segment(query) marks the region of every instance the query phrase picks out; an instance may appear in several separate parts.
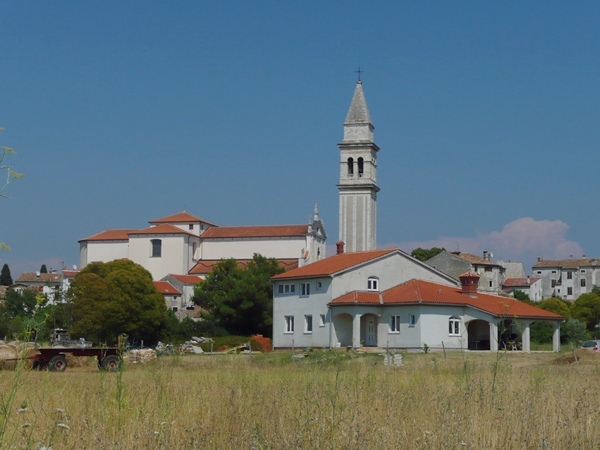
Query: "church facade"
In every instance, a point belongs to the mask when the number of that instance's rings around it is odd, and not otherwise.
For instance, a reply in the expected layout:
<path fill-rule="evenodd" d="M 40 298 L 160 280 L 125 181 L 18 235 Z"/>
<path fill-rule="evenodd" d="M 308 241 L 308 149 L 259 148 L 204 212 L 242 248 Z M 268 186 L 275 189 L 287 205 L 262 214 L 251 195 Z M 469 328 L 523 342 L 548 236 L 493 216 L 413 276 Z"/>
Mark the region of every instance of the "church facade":
<path fill-rule="evenodd" d="M 149 227 L 141 229 L 129 229 L 107 230 L 80 240 L 80 266 L 84 267 L 91 262 L 106 262 L 118 259 L 128 259 L 146 268 L 156 282 L 189 275 L 203 279 L 214 265 L 223 259 L 234 258 L 242 265 L 252 259 L 255 253 L 279 260 L 281 265 L 287 269 L 297 268 L 316 261 L 325 257 L 327 237 L 323 222 L 319 217 L 317 206 L 308 224 L 221 227 L 185 212 L 149 221 Z M 180 306 L 190 306 L 190 294 L 183 291 Z"/>

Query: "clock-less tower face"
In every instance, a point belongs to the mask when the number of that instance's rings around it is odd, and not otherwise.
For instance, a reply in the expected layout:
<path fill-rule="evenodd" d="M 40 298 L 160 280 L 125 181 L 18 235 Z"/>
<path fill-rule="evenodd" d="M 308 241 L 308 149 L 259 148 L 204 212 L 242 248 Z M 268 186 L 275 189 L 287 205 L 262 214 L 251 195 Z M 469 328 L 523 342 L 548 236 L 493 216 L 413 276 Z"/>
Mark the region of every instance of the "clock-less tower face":
<path fill-rule="evenodd" d="M 374 127 L 371 122 L 361 82 L 359 81 L 356 86 L 352 102 L 344 126 L 344 140 L 338 145 L 340 150 L 340 181 L 338 185 L 340 202 L 339 211 L 339 240 L 345 243 L 345 252 L 350 252 L 372 250 L 376 248 L 376 200 L 379 189 L 376 176 L 377 166 L 377 153 L 379 149 L 373 141 L 373 133 Z"/>

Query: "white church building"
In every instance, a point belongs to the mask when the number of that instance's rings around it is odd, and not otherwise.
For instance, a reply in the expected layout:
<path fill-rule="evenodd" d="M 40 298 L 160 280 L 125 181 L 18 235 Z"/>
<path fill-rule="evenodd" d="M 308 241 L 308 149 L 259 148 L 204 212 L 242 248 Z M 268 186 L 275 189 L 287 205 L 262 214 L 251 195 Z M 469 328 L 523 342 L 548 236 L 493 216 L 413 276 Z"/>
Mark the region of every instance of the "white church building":
<path fill-rule="evenodd" d="M 315 205 L 314 213 L 307 224 L 221 227 L 185 212 L 149 221 L 149 227 L 141 229 L 116 229 L 104 231 L 80 240 L 80 262 L 81 268 L 92 262 L 107 262 L 117 259 L 128 259 L 144 267 L 152 274 L 153 280 L 169 282 L 186 278 L 190 280 L 204 279 L 214 265 L 223 259 L 234 258 L 242 265 L 250 261 L 255 253 L 278 260 L 283 267 L 291 269 L 317 261 L 325 257 L 327 235 Z M 179 303 L 175 304 L 171 295 L 165 297 L 168 305 L 174 309 L 191 306 L 190 300 L 194 290 L 187 286 L 180 294 Z M 170 287 L 161 284 L 166 293 Z"/>
<path fill-rule="evenodd" d="M 378 194 L 376 157 L 379 149 L 373 140 L 373 128 L 362 85 L 359 79 L 344 125 L 344 138 L 340 145 L 339 218 L 338 254 L 288 271 L 274 277 L 273 348 L 312 347 L 331 348 L 340 346 L 358 348 L 364 346 L 404 349 L 429 347 L 497 351 L 500 347 L 530 351 L 530 325 L 537 321 L 548 321 L 553 327 L 553 350 L 559 352 L 561 316 L 526 304 L 512 298 L 478 291 L 479 275 L 470 271 L 458 275 L 461 281 L 397 249 L 376 250 L 376 203 Z"/>

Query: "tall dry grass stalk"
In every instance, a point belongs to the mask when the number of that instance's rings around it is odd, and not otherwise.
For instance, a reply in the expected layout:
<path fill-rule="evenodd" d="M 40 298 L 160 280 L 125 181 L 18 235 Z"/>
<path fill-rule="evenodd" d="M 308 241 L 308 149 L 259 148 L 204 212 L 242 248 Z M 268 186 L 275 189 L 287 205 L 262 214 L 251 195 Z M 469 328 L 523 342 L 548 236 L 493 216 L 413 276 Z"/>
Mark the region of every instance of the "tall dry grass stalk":
<path fill-rule="evenodd" d="M 596 359 L 576 365 L 551 364 L 557 355 L 509 355 L 498 362 L 494 354 L 449 353 L 446 362 L 441 354 L 405 355 L 403 367 L 384 367 L 380 355 L 351 355 L 313 352 L 309 357 L 293 363 L 289 354 L 255 355 L 251 360 L 244 355 L 165 357 L 147 366 L 127 366 L 122 374 L 98 372 L 93 361 L 81 367 L 69 367 L 65 373 L 26 371 L 21 373 L 6 419 L 4 448 L 30 448 L 125 449 L 320 448 L 343 449 L 381 448 L 514 448 L 591 449 L 600 446 L 600 395 L 599 388 L 600 362 Z M 15 372 L 0 372 L 0 391 L 4 392 L 13 387 Z"/>

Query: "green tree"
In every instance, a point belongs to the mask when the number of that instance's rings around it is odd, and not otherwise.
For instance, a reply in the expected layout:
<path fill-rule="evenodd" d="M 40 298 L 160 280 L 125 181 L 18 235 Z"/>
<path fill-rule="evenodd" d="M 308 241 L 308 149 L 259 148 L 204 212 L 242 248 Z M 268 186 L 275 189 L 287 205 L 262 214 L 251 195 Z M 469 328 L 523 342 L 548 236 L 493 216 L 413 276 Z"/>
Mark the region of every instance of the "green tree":
<path fill-rule="evenodd" d="M 86 338 L 95 342 L 115 343 L 119 334 L 125 333 L 132 339 L 141 339 L 148 343 L 155 343 L 164 325 L 166 308 L 164 300 L 153 284 L 151 274 L 141 266 L 128 260 L 116 260 L 108 263 L 92 263 L 85 267 L 73 280 L 69 294 L 72 302 L 73 327 L 71 331 L 73 336 Z"/>
<path fill-rule="evenodd" d="M 0 285 L 5 286 L 9 286 L 13 284 L 13 280 L 11 276 L 10 269 L 8 265 L 9 264 L 4 264 L 0 273 Z"/>
<path fill-rule="evenodd" d="M 275 259 L 265 257 L 255 253 L 253 259 L 245 269 L 239 268 L 236 259 L 229 259 L 219 262 L 208 276 L 205 281 L 196 286 L 193 301 L 208 312 L 205 319 L 213 322 L 215 327 L 221 327 L 231 334 L 249 335 L 256 333 L 271 337 L 272 331 L 272 317 L 273 297 L 271 277 L 284 271 Z"/>
<path fill-rule="evenodd" d="M 528 294 L 520 290 L 515 290 L 513 293 L 513 297 L 518 300 L 521 301 L 529 303 L 531 302 Z"/>
<path fill-rule="evenodd" d="M 600 322 L 600 295 L 596 294 L 592 292 L 592 293 L 583 294 L 573 302 L 570 308 L 571 316 L 584 322 L 590 332 L 594 332 L 597 326 Z"/>
<path fill-rule="evenodd" d="M 561 341 L 567 343 L 569 342 L 580 343 L 591 338 L 590 333 L 587 329 L 585 322 L 577 319 L 572 318 L 568 318 L 561 326 Z"/>
<path fill-rule="evenodd" d="M 40 269 L 40 273 L 48 273 L 48 272 L 47 268 L 45 264 L 42 264 L 41 268 Z"/>
<path fill-rule="evenodd" d="M 570 304 L 563 300 L 558 298 L 549 298 L 540 301 L 536 306 L 544 310 L 556 313 L 566 318 L 570 317 Z"/>
<path fill-rule="evenodd" d="M 444 248 L 433 247 L 429 249 L 424 249 L 419 247 L 415 249 L 411 252 L 411 256 L 412 256 L 421 261 L 426 261 L 431 258 L 435 256 L 445 250 Z"/>

